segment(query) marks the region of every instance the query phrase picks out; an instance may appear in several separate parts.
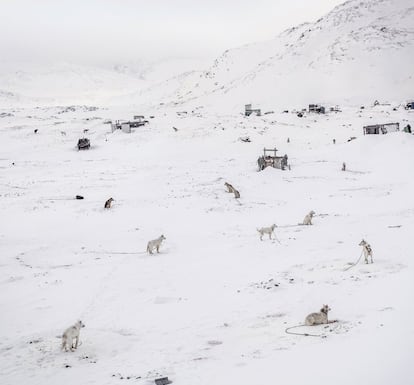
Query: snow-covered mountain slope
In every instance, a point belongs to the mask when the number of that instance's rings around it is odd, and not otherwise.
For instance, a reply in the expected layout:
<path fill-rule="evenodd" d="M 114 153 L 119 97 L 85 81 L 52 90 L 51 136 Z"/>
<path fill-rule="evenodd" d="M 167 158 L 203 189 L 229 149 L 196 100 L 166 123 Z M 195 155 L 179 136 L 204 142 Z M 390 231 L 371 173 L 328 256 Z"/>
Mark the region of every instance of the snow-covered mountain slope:
<path fill-rule="evenodd" d="M 249 102 L 269 109 L 291 105 L 303 106 L 308 103 L 321 102 L 355 104 L 371 102 L 376 99 L 386 101 L 402 101 L 413 98 L 414 78 L 412 67 L 414 55 L 414 4 L 411 0 L 351 0 L 337 7 L 316 22 L 303 24 L 285 31 L 272 40 L 244 46 L 226 51 L 206 71 L 199 71 L 204 61 L 196 60 L 166 60 L 155 62 L 124 63 L 107 67 L 93 67 L 65 64 L 38 67 L 31 65 L 22 69 L 18 65 L 0 71 L 0 105 L 55 104 L 121 104 L 130 103 L 152 105 L 161 103 L 203 105 L 222 110 L 240 110 L 242 105 Z"/>
<path fill-rule="evenodd" d="M 79 65 L 65 62 L 49 64 L 19 63 L 0 63 L 0 106 L 23 106 L 77 104 L 97 104 L 122 102 L 127 99 L 120 98 L 126 94 L 135 93 L 148 88 L 155 84 L 166 80 L 186 70 L 200 68 L 204 60 L 190 58 L 186 59 L 169 59 L 154 61 L 144 61 L 121 64 L 95 66 Z"/>
<path fill-rule="evenodd" d="M 348 103 L 365 103 L 376 99 L 398 101 L 413 97 L 414 81 L 413 63 L 414 59 L 414 4 L 412 0 L 351 0 L 339 6 L 316 22 L 289 29 L 273 40 L 245 46 L 227 51 L 215 61 L 208 70 L 180 82 L 180 88 L 174 93 L 163 93 L 174 102 L 182 102 L 197 99 L 193 102 L 207 104 L 217 107 L 240 109 L 243 104 L 251 102 L 265 107 L 283 106 L 296 103 L 301 105 L 315 102 Z M 163 94 L 162 87 L 154 91 L 157 99 Z"/>

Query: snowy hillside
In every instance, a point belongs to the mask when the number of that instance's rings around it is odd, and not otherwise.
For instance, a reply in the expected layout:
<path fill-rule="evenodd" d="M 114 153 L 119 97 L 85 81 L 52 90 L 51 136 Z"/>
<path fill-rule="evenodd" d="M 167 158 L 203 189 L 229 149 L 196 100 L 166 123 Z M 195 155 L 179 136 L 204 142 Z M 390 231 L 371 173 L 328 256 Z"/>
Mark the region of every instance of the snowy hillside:
<path fill-rule="evenodd" d="M 414 55 L 414 3 L 410 0 L 351 0 L 339 6 L 313 24 L 304 24 L 286 31 L 273 40 L 241 47 L 227 51 L 206 71 L 200 74 L 191 74 L 175 93 L 168 93 L 166 98 L 179 103 L 197 98 L 194 103 L 208 104 L 217 108 L 234 110 L 245 103 L 251 102 L 270 108 L 275 105 L 281 107 L 291 104 L 301 105 L 314 102 L 344 103 L 351 104 L 365 103 L 377 99 L 389 101 L 399 101 L 413 97 L 414 77 L 412 66 Z M 163 87 L 154 90 L 155 100 L 163 95 Z"/>
<path fill-rule="evenodd" d="M 28 106 L 74 104 L 105 104 L 122 103 L 130 98 L 121 98 L 126 94 L 138 92 L 170 78 L 186 70 L 193 70 L 202 67 L 203 60 L 188 58 L 190 59 L 174 59 L 154 61 L 145 61 L 122 64 L 95 66 L 78 65 L 71 63 L 38 64 L 28 63 L 0 63 L 0 106 L 6 107 L 11 106 Z"/>
<path fill-rule="evenodd" d="M 251 102 L 266 108 L 285 108 L 286 104 L 300 106 L 315 102 L 340 103 L 357 105 L 375 100 L 398 102 L 413 98 L 414 78 L 412 67 L 414 55 L 414 3 L 410 0 L 351 0 L 337 7 L 316 22 L 303 24 L 288 30 L 271 40 L 248 45 L 226 51 L 205 71 L 199 70 L 206 67 L 203 60 L 182 59 L 116 64 L 109 66 L 83 66 L 65 63 L 45 66 L 10 64 L 0 72 L 0 106 L 75 104 L 93 104 L 120 105 L 133 103 L 150 106 L 162 103 L 181 104 L 190 102 L 190 106 L 207 105 L 216 110 L 237 111 L 243 104 Z"/>

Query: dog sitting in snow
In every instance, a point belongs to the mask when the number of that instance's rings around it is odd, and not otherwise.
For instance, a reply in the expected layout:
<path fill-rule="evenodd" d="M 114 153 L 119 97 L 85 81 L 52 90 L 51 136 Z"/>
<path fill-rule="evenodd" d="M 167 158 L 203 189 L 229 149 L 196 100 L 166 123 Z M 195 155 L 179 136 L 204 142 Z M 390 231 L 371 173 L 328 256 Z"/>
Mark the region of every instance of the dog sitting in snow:
<path fill-rule="evenodd" d="M 269 227 L 263 227 L 256 230 L 259 232 L 260 236 L 260 240 L 262 241 L 262 238 L 264 234 L 268 234 L 269 235 L 269 239 L 272 239 L 272 234 L 274 234 L 274 231 L 277 226 L 274 224 Z"/>
<path fill-rule="evenodd" d="M 229 193 L 233 193 L 236 199 L 239 198 L 240 198 L 240 194 L 238 190 L 237 190 L 230 184 L 226 182 L 224 184 L 227 188 L 227 192 Z"/>
<path fill-rule="evenodd" d="M 373 254 L 371 246 L 363 239 L 362 240 L 359 244 L 359 246 L 362 246 L 363 250 L 364 257 L 365 259 L 365 263 L 367 264 L 369 263 L 368 258 L 369 256 L 371 260 L 371 263 L 373 263 Z"/>
<path fill-rule="evenodd" d="M 335 320 L 331 321 L 328 320 L 328 312 L 332 309 L 327 305 L 323 305 L 323 306 L 319 312 L 312 313 L 307 316 L 305 320 L 305 325 L 308 326 L 312 326 L 316 325 L 325 324 L 336 322 Z"/>
<path fill-rule="evenodd" d="M 62 344 L 61 349 L 67 351 L 69 350 L 74 351 L 78 346 L 80 331 L 81 327 L 82 328 L 86 326 L 79 320 L 72 326 L 66 329 L 62 336 Z M 73 340 L 76 340 L 75 345 L 73 345 Z"/>
<path fill-rule="evenodd" d="M 114 200 L 113 198 L 109 198 L 105 203 L 104 208 L 107 209 L 111 208 L 112 203 Z"/>
<path fill-rule="evenodd" d="M 159 253 L 159 249 L 161 245 L 162 241 L 166 239 L 164 235 L 161 235 L 160 237 L 154 240 L 149 241 L 147 245 L 147 251 L 149 254 L 153 254 L 153 250 L 156 249 L 157 253 Z"/>
<path fill-rule="evenodd" d="M 227 192 L 230 193 L 234 193 L 234 189 L 235 191 L 234 187 L 230 184 L 226 182 L 224 184 L 227 189 Z"/>
<path fill-rule="evenodd" d="M 313 210 L 309 212 L 305 217 L 303 221 L 302 225 L 312 225 L 312 219 L 315 214 L 315 213 Z"/>

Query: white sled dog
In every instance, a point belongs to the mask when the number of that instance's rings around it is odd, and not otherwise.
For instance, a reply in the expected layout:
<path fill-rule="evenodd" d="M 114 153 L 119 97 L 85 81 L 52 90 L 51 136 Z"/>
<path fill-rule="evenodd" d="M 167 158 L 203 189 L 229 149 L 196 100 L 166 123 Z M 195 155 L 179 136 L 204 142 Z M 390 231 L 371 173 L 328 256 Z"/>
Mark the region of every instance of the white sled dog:
<path fill-rule="evenodd" d="M 269 235 L 269 239 L 272 239 L 272 234 L 274 234 L 274 231 L 277 226 L 274 224 L 269 227 L 263 227 L 256 230 L 259 232 L 260 236 L 260 239 L 261 241 L 264 234 L 268 234 Z"/>
<path fill-rule="evenodd" d="M 313 210 L 309 212 L 305 217 L 302 224 L 305 225 L 312 225 L 312 219 L 315 214 L 315 213 Z"/>
<path fill-rule="evenodd" d="M 86 326 L 79 319 L 74 325 L 70 327 L 65 330 L 62 336 L 62 344 L 61 349 L 66 351 L 67 352 L 69 350 L 74 351 L 78 346 L 80 330 L 82 328 Z M 73 340 L 75 339 L 76 341 L 74 346 L 73 344 Z"/>
<path fill-rule="evenodd" d="M 316 325 L 325 324 L 336 322 L 337 321 L 328 321 L 328 312 L 332 309 L 327 305 L 323 305 L 319 312 L 312 313 L 307 316 L 305 320 L 305 325 L 308 326 L 312 326 Z"/>
<path fill-rule="evenodd" d="M 371 263 L 373 263 L 373 254 L 371 246 L 363 239 L 362 240 L 359 244 L 359 246 L 362 246 L 363 250 L 364 257 L 365 259 L 365 263 L 367 264 L 369 263 L 368 258 L 369 256 L 371 260 Z"/>
<path fill-rule="evenodd" d="M 157 253 L 159 253 L 159 249 L 163 240 L 164 240 L 167 238 L 163 235 L 160 236 L 160 237 L 154 240 L 149 241 L 147 245 L 147 251 L 149 254 L 153 254 L 153 250 L 156 249 Z"/>

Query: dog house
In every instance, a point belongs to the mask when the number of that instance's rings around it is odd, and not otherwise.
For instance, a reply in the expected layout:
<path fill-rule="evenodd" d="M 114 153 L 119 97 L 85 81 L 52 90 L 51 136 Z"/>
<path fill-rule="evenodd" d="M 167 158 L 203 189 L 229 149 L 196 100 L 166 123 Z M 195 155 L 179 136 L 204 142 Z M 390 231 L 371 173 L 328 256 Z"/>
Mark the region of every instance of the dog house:
<path fill-rule="evenodd" d="M 264 170 L 265 168 L 269 166 L 275 168 L 283 170 L 287 167 L 288 167 L 288 157 L 286 154 L 283 156 L 277 156 L 276 153 L 278 151 L 276 148 L 272 149 L 268 149 L 264 148 L 264 151 L 263 156 L 259 157 L 257 161 L 259 170 L 260 171 Z"/>
<path fill-rule="evenodd" d="M 246 104 L 245 107 L 245 116 L 249 116 L 254 113 L 257 116 L 261 116 L 261 109 L 253 109 L 251 104 Z"/>
<path fill-rule="evenodd" d="M 399 123 L 388 123 L 386 124 L 380 124 L 364 126 L 363 131 L 364 135 L 375 134 L 386 134 L 390 132 L 394 132 L 399 131 Z"/>
<path fill-rule="evenodd" d="M 77 148 L 78 146 L 78 150 L 85 150 L 90 148 L 90 140 L 86 138 L 80 138 L 78 141 Z"/>

